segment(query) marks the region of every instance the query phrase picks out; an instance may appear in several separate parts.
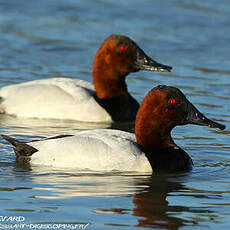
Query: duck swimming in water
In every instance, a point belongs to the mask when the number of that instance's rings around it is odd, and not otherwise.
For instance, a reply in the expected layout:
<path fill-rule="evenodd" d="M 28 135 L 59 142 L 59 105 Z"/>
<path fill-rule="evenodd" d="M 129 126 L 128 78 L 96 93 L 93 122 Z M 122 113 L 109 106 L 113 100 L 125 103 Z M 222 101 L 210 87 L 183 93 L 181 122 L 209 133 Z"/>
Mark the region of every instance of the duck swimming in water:
<path fill-rule="evenodd" d="M 89 122 L 107 122 L 111 123 L 116 122 L 131 121 L 135 121 L 136 114 L 139 107 L 139 104 L 128 92 L 125 80 L 127 75 L 132 72 L 136 72 L 140 70 L 157 71 L 170 71 L 172 67 L 160 64 L 148 57 L 138 45 L 128 37 L 120 35 L 111 35 L 103 42 L 95 57 L 93 65 L 93 81 L 94 85 L 89 82 L 83 80 L 68 78 L 56 78 L 37 80 L 27 82 L 3 87 L 0 90 L 1 103 L 0 104 L 0 112 L 3 113 L 20 117 L 67 119 Z"/>
<path fill-rule="evenodd" d="M 171 136 L 171 130 L 175 127 L 180 125 L 193 124 L 205 126 L 212 128 L 226 129 L 224 125 L 213 121 L 207 118 L 194 107 L 188 100 L 180 90 L 174 87 L 161 85 L 152 89 L 145 98 L 142 103 L 136 117 L 135 134 L 118 130 L 104 129 L 81 131 L 73 135 L 56 136 L 26 143 L 14 139 L 5 135 L 1 135 L 4 139 L 13 145 L 17 162 L 51 166 L 58 167 L 68 167 L 93 170 L 102 171 L 110 171 L 114 170 L 121 171 L 134 171 L 145 172 L 166 173 L 189 171 L 193 166 L 192 160 L 186 152 L 175 144 Z"/>

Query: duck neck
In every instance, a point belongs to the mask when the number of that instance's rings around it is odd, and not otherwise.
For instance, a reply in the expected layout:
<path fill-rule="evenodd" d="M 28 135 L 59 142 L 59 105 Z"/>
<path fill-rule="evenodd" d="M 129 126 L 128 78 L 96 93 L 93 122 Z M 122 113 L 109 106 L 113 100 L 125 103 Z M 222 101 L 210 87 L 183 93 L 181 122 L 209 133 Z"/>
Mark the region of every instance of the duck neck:
<path fill-rule="evenodd" d="M 172 128 L 166 129 L 163 128 L 164 126 L 157 123 L 157 117 L 155 122 L 147 122 L 151 120 L 147 119 L 149 118 L 145 118 L 145 122 L 143 119 L 142 121 L 138 119 L 136 122 L 136 136 L 137 142 L 142 150 L 145 154 L 149 161 L 153 170 L 153 172 L 158 173 L 166 173 L 183 172 L 191 170 L 193 164 L 192 160 L 187 153 L 177 146 L 174 142 L 171 136 L 171 132 Z"/>
<path fill-rule="evenodd" d="M 110 62 L 106 61 L 103 55 L 97 55 L 94 62 L 93 67 L 93 80 L 96 92 L 97 97 L 101 99 L 110 98 L 128 94 L 127 87 L 126 82 L 125 84 L 125 79 L 128 73 L 126 72 L 122 72 L 115 69 L 115 64 L 111 64 Z"/>
<path fill-rule="evenodd" d="M 164 127 L 159 124 L 157 124 L 157 120 L 155 120 L 156 122 L 146 122 L 146 120 L 141 124 L 140 120 L 136 121 L 136 134 L 137 142 L 145 152 L 149 152 L 153 153 L 171 147 L 177 147 L 173 140 L 171 136 L 171 129 L 164 129 L 162 128 Z"/>

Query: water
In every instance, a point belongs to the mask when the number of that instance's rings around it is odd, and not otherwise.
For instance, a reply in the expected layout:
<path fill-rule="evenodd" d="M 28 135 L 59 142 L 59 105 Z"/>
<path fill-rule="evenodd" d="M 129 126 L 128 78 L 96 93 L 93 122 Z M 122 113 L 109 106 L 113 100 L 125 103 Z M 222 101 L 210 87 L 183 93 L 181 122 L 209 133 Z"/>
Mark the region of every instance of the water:
<path fill-rule="evenodd" d="M 91 0 L 78 1 L 72 0 L 59 1 L 49 0 L 0 0 L 0 86 L 36 79 L 55 77 L 76 77 L 91 81 L 91 68 L 94 56 L 99 45 L 110 33 L 118 33 L 127 35 L 134 39 L 147 54 L 160 62 L 173 66 L 173 71 L 169 73 L 140 72 L 131 74 L 127 80 L 130 91 L 140 102 L 151 88 L 159 84 L 167 84 L 179 87 L 198 108 L 207 116 L 227 125 L 225 132 L 203 127 L 193 126 L 177 127 L 173 132 L 176 143 L 188 152 L 193 159 L 195 167 L 191 173 L 161 176 L 133 173 L 105 173 L 41 167 L 23 168 L 14 163 L 15 157 L 10 146 L 0 139 L 0 216 L 22 216 L 25 224 L 46 223 L 53 223 L 85 224 L 86 229 L 216 229 L 230 229 L 230 223 L 230 99 L 230 45 L 229 17 L 230 11 L 230 2 L 226 0 L 191 1 L 185 0 L 157 0 L 133 1 Z M 0 132 L 26 140 L 57 134 L 71 133 L 84 129 L 107 127 L 106 125 L 85 124 L 72 121 L 21 119 L 0 115 Z M 116 128 L 133 131 L 133 126 L 123 125 Z M 15 221 L 3 221 L 0 217 L 0 224 L 22 223 Z M 23 229 L 36 228 L 31 225 Z"/>

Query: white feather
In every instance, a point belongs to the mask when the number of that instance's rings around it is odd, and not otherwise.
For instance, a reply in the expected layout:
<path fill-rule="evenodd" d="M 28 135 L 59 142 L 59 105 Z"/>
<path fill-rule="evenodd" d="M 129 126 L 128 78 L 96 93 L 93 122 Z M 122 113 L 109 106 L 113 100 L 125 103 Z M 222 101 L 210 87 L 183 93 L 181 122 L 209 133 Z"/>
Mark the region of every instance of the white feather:
<path fill-rule="evenodd" d="M 51 118 L 64 119 L 71 119 L 89 122 L 110 122 L 112 121 L 111 117 L 104 108 L 99 105 L 94 98 L 93 95 L 95 93 L 94 86 L 89 82 L 77 79 L 63 78 L 50 78 L 52 79 L 37 80 L 24 83 L 7 86 L 0 89 L 0 97 L 2 97 L 3 101 L 0 106 L 1 111 L 11 115 L 15 115 L 21 117 Z"/>
<path fill-rule="evenodd" d="M 144 153 L 139 148 L 136 143 L 135 134 L 125 132 L 118 130 L 101 129 L 97 130 L 80 131 L 73 136 L 55 139 L 47 139 L 30 143 L 28 143 L 39 151 L 33 154 L 31 158 L 31 163 L 34 164 L 44 165 L 58 167 L 71 167 L 83 169 L 87 169 L 101 171 L 109 171 L 113 170 L 124 171 L 132 171 L 151 172 L 152 170 L 149 162 Z"/>

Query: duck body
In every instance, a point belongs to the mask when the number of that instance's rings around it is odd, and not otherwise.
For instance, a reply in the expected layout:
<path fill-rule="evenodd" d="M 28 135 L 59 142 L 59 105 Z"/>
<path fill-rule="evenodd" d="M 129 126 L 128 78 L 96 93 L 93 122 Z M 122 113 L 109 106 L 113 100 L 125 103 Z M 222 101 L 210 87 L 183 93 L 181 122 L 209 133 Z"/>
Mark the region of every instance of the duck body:
<path fill-rule="evenodd" d="M 13 145 L 16 154 L 17 162 L 22 163 L 29 163 L 32 165 L 41 165 L 62 168 L 72 168 L 97 171 L 147 172 L 152 173 L 153 171 L 157 173 L 162 172 L 169 172 L 186 171 L 192 168 L 192 160 L 187 153 L 177 146 L 164 148 L 160 150 L 146 151 L 140 146 L 137 143 L 135 134 L 119 130 L 105 129 L 92 130 L 80 131 L 73 135 L 63 135 L 51 137 L 40 140 L 35 140 L 28 143 L 19 142 L 11 137 L 4 135 L 1 136 Z"/>
<path fill-rule="evenodd" d="M 97 171 L 147 172 L 152 173 L 153 171 L 157 173 L 162 172 L 169 172 L 186 171 L 192 168 L 192 160 L 187 153 L 180 148 L 176 146 L 164 148 L 160 150 L 144 151 L 142 147 L 137 144 L 135 134 L 119 130 L 105 129 L 92 130 L 80 131 L 73 135 L 63 135 L 51 137 L 40 140 L 27 143 L 20 142 L 8 136 L 2 135 L 4 139 L 10 142 L 14 147 L 18 163 L 29 163 L 32 165 L 41 165 L 62 168 L 72 168 Z"/>
<path fill-rule="evenodd" d="M 66 78 L 55 78 L 38 80 L 2 87 L 0 90 L 1 103 L 0 104 L 0 112 L 3 113 L 20 117 L 67 119 L 89 122 L 102 122 L 135 121 L 136 114 L 140 104 L 129 94 L 125 81 L 126 76 L 132 72 L 136 72 L 140 70 L 161 71 L 170 71 L 172 68 L 156 62 L 150 58 L 140 49 L 136 43 L 126 36 L 118 35 L 111 35 L 103 42 L 95 57 L 93 65 L 93 84 L 82 80 Z"/>
<path fill-rule="evenodd" d="M 152 152 L 145 151 L 137 144 L 135 134 L 118 130 L 104 129 L 100 129 L 94 130 L 81 131 L 73 135 L 65 136 L 56 136 L 45 139 L 41 141 L 34 141 L 28 144 L 37 150 L 30 158 L 30 164 L 43 165 L 55 167 L 62 167 L 86 169 L 97 171 L 124 171 L 152 172 L 154 168 L 154 172 L 181 171 L 185 171 L 192 168 L 192 160 L 187 153 L 178 147 L 169 147 L 158 152 L 156 150 Z"/>
<path fill-rule="evenodd" d="M 31 146 L 38 150 L 38 151 L 31 155 L 30 164 L 45 165 L 57 167 L 68 167 L 101 171 L 131 171 L 152 172 L 150 164 L 144 153 L 140 149 L 136 143 L 135 134 L 130 133 L 118 130 L 100 129 L 96 130 L 81 131 L 72 136 L 59 137 L 53 137 L 39 141 L 34 141 L 29 144 Z"/>
<path fill-rule="evenodd" d="M 63 119 L 71 119 L 90 122 L 111 122 L 112 118 L 108 113 L 95 99 L 95 92 L 93 84 L 83 80 L 67 78 L 52 78 L 50 79 L 36 80 L 4 87 L 0 89 L 0 95 L 3 99 L 1 103 L 1 110 L 8 114 L 23 117 L 52 118 Z"/>
<path fill-rule="evenodd" d="M 107 122 L 111 123 L 114 121 L 123 121 L 134 120 L 139 106 L 139 104 L 129 93 L 115 97 L 102 99 L 97 97 L 93 84 L 84 80 L 68 78 L 52 78 L 50 79 L 36 80 L 4 87 L 0 89 L 0 97 L 3 98 L 1 105 L 1 110 L 5 113 L 16 116 L 28 118 L 32 117 L 37 118 L 45 118 L 68 119 L 89 122 Z"/>

